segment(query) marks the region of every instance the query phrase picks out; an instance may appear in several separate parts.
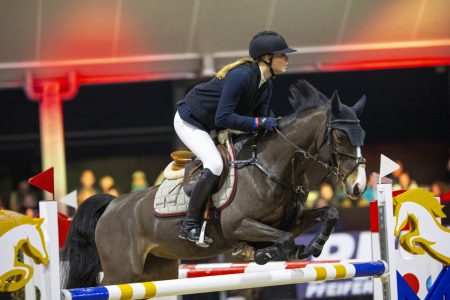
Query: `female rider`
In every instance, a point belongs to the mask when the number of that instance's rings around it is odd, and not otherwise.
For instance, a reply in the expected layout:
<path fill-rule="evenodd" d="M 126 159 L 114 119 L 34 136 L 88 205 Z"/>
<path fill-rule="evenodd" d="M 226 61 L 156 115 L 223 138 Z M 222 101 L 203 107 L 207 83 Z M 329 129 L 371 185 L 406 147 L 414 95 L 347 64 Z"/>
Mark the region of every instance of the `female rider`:
<path fill-rule="evenodd" d="M 174 122 L 175 131 L 181 140 L 203 163 L 203 169 L 191 194 L 187 215 L 181 223 L 179 237 L 194 242 L 199 242 L 203 209 L 205 204 L 217 182 L 223 168 L 222 158 L 209 134 L 210 131 L 220 129 L 232 129 L 242 131 L 250 131 L 260 129 L 271 131 L 278 127 L 277 119 L 268 116 L 269 103 L 272 91 L 272 81 L 275 75 L 286 73 L 288 61 L 287 53 L 291 53 L 297 51 L 288 47 L 287 43 L 281 35 L 272 31 L 264 31 L 256 34 L 250 42 L 249 47 L 250 58 L 242 59 L 225 66 L 209 81 L 197 85 L 187 93 L 184 99 L 178 102 Z M 210 238 L 205 237 L 205 242 L 209 244 L 213 242 Z"/>

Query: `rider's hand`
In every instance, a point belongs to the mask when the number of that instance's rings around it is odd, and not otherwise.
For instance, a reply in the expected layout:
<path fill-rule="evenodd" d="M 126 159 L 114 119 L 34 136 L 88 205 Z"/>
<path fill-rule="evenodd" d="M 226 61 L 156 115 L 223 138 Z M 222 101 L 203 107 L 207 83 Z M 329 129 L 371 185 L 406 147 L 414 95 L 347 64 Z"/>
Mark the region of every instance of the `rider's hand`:
<path fill-rule="evenodd" d="M 278 118 L 268 117 L 262 117 L 257 119 L 259 119 L 259 127 L 265 129 L 270 132 L 274 131 L 276 129 L 274 128 L 279 128 Z"/>

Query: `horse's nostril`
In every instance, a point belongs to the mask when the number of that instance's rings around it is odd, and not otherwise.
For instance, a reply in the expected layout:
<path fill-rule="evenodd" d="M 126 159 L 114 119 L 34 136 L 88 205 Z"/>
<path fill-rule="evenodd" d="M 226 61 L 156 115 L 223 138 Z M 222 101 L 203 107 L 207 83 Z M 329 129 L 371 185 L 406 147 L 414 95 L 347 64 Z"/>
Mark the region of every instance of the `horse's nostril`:
<path fill-rule="evenodd" d="M 360 187 L 359 189 L 359 184 L 355 184 L 353 188 L 353 193 L 355 196 L 359 196 L 361 192 Z"/>

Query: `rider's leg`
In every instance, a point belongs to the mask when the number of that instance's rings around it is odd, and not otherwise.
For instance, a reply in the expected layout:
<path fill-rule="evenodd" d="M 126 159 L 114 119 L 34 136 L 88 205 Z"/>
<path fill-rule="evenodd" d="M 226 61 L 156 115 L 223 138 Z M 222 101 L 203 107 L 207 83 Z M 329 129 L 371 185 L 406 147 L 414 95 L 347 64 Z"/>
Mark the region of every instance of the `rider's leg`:
<path fill-rule="evenodd" d="M 180 238 L 186 239 L 194 242 L 198 242 L 200 237 L 202 220 L 204 208 L 205 204 L 210 196 L 212 191 L 215 186 L 217 182 L 218 176 L 214 175 L 208 168 L 203 169 L 196 184 L 195 185 L 191 195 L 187 214 L 183 221 L 181 225 L 180 232 Z M 210 243 L 213 241 L 210 239 L 205 237 L 206 243 Z"/>
<path fill-rule="evenodd" d="M 180 238 L 186 238 L 191 241 L 198 242 L 201 229 L 202 215 L 205 204 L 217 182 L 223 168 L 223 164 L 222 159 L 213 141 L 208 133 L 186 122 L 180 118 L 178 113 L 176 113 L 174 121 L 175 130 L 177 134 L 182 141 L 203 163 L 204 168 L 191 194 L 188 212 L 181 226 L 180 234 Z M 205 241 L 210 243 L 212 241 L 206 237 Z"/>

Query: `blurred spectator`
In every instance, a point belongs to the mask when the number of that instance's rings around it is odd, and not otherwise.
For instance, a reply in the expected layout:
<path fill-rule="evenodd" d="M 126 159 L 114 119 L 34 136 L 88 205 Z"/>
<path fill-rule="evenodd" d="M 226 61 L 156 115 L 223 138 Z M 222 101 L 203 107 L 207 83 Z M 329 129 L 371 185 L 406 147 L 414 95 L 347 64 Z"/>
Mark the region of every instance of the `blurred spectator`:
<path fill-rule="evenodd" d="M 80 181 L 81 185 L 80 189 L 78 191 L 78 205 L 79 205 L 83 202 L 89 197 L 97 193 L 97 192 L 94 187 L 94 186 L 96 179 L 94 173 L 90 170 L 88 169 L 83 171 L 80 177 Z"/>
<path fill-rule="evenodd" d="M 32 188 L 27 181 L 23 180 L 25 181 L 20 181 L 18 184 L 17 190 L 12 192 L 10 196 L 9 203 L 10 210 L 23 213 L 24 212 L 26 208 L 24 204 L 27 195 L 31 195 L 36 201 L 37 203 L 37 194 Z"/>
<path fill-rule="evenodd" d="M 393 190 L 406 190 L 413 189 L 418 187 L 418 184 L 413 180 L 411 178 L 409 174 L 410 173 L 404 172 L 399 176 L 398 180 L 399 180 L 398 184 L 394 184 L 393 186 Z"/>
<path fill-rule="evenodd" d="M 319 195 L 314 204 L 314 208 L 319 208 L 327 206 L 332 206 L 336 207 L 336 202 L 335 204 L 334 198 L 335 194 L 333 186 L 330 183 L 326 182 L 320 186 L 319 191 Z"/>
<path fill-rule="evenodd" d="M 0 199 L 0 210 L 5 210 L 6 209 L 3 202 L 1 198 Z"/>
<path fill-rule="evenodd" d="M 30 217 L 37 217 L 39 214 L 38 205 L 38 201 L 35 195 L 29 193 L 25 195 L 23 203 L 23 207 L 21 208 L 19 212 L 26 215 Z"/>
<path fill-rule="evenodd" d="M 450 190 L 449 184 L 446 183 L 441 181 L 436 181 L 438 182 L 434 182 L 430 187 L 430 191 L 434 194 L 434 196 L 438 197 L 445 194 L 449 192 Z"/>
<path fill-rule="evenodd" d="M 146 178 L 146 174 L 142 171 L 138 170 L 139 171 L 136 171 L 132 174 L 131 191 L 132 192 L 143 190 L 148 187 L 148 183 Z"/>
<path fill-rule="evenodd" d="M 120 193 L 119 192 L 115 187 L 115 181 L 112 176 L 107 175 L 105 176 L 104 176 L 100 179 L 99 184 L 102 190 L 102 192 L 108 194 L 118 197 Z"/>

